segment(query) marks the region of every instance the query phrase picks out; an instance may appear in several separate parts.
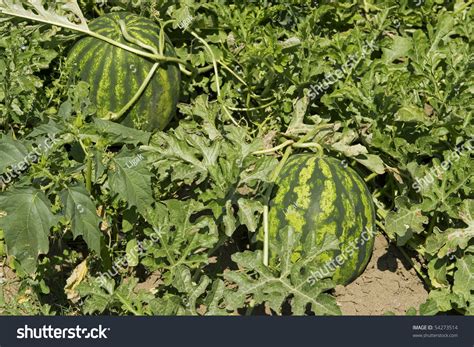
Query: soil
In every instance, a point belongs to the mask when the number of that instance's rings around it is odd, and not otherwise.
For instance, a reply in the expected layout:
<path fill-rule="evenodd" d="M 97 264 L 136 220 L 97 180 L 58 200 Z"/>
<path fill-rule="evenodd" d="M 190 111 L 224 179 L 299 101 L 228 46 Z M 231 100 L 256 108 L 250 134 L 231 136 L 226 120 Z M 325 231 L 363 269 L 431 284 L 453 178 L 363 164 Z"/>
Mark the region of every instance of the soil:
<path fill-rule="evenodd" d="M 420 304 L 424 303 L 427 298 L 428 293 L 423 283 L 415 271 L 395 246 L 389 244 L 385 238 L 381 235 L 376 236 L 373 255 L 364 273 L 347 286 L 337 286 L 334 293 L 343 315 L 382 315 L 386 313 L 391 312 L 397 315 L 404 315 L 411 306 L 418 309 Z"/>
<path fill-rule="evenodd" d="M 16 296 L 18 292 L 19 288 L 19 283 L 15 274 L 14 271 L 4 264 L 4 261 L 0 257 L 0 290 L 2 290 L 4 298 L 7 302 Z M 0 307 L 0 315 L 5 314 Z"/>

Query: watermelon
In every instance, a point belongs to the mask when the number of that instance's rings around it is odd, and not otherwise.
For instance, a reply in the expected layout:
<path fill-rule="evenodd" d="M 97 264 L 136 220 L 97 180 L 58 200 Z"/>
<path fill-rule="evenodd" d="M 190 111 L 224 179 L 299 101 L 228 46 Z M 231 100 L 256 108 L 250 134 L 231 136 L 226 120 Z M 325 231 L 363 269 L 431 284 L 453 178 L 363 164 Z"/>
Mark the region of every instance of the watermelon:
<path fill-rule="evenodd" d="M 312 281 L 316 281 L 318 276 L 323 277 L 335 269 L 332 279 L 338 284 L 347 284 L 360 275 L 366 266 L 371 256 L 374 242 L 375 210 L 370 192 L 363 181 L 354 170 L 336 159 L 312 154 L 298 154 L 290 157 L 283 167 L 272 193 L 269 210 L 269 239 L 270 265 L 276 265 L 278 261 L 271 249 L 272 241 L 277 236 L 279 231 L 286 227 L 291 227 L 295 233 L 300 233 L 300 244 L 292 250 L 292 262 L 314 258 L 308 266 L 319 269 L 317 273 L 311 273 Z M 327 235 L 334 235 L 339 245 L 339 249 L 326 251 L 317 256 L 306 254 L 302 246 L 309 237 L 310 242 L 314 242 L 317 250 Z"/>
<path fill-rule="evenodd" d="M 97 107 L 97 115 L 102 118 L 106 117 L 109 112 L 117 113 L 128 103 L 138 90 L 155 62 L 94 37 L 84 37 L 77 42 L 69 52 L 67 60 L 76 76 L 90 85 L 90 97 Z M 174 115 L 180 92 L 180 68 L 174 63 L 162 63 L 140 97 L 128 111 L 121 123 L 127 126 L 145 130 L 164 129 Z M 119 25 L 119 19 L 124 21 L 128 34 L 147 45 L 158 49 L 160 27 L 151 20 L 137 15 L 125 12 L 118 12 L 104 15 L 90 22 L 88 27 L 93 31 L 114 40 L 140 50 L 144 49 L 126 40 L 123 35 Z M 166 36 L 164 55 L 169 56 L 176 56 L 174 48 Z"/>

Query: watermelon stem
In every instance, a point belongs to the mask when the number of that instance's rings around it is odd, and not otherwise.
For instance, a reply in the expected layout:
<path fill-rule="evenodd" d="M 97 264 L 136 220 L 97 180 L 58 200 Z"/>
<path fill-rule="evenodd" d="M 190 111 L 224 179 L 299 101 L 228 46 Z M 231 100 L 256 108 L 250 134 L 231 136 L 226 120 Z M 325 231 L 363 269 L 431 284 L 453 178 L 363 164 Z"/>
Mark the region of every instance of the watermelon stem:
<path fill-rule="evenodd" d="M 249 90 L 249 95 L 255 99 L 259 99 L 262 101 L 271 100 L 274 98 L 272 97 L 266 98 L 262 98 L 262 97 L 254 93 L 253 92 L 250 88 L 250 87 L 247 82 L 246 82 L 233 70 L 222 61 L 221 60 L 217 60 L 217 64 L 218 63 L 225 69 L 229 72 L 240 82 L 246 86 Z M 203 72 L 209 68 L 207 67 L 203 67 L 205 68 L 198 69 L 198 72 Z M 271 105 L 277 101 L 275 99 L 274 102 L 269 105 L 265 106 L 267 107 Z M 244 109 L 242 110 L 246 111 L 248 110 Z"/>
<path fill-rule="evenodd" d="M 190 32 L 190 33 L 203 44 L 208 51 L 211 57 L 214 69 L 216 82 L 216 90 L 218 97 L 219 101 L 221 101 L 221 96 L 220 85 L 218 69 L 217 65 L 217 61 L 212 50 L 206 41 L 193 31 Z M 240 127 L 240 126 L 237 121 L 233 118 L 226 106 L 223 104 L 222 106 L 224 111 L 229 118 L 232 122 L 232 123 L 238 127 Z"/>
<path fill-rule="evenodd" d="M 277 151 L 290 145 L 295 148 L 310 148 L 315 147 L 319 153 L 323 153 L 323 148 L 319 143 L 313 142 L 302 142 L 302 140 L 306 139 L 306 136 L 297 141 L 296 143 L 294 140 L 288 140 L 277 146 L 273 147 L 269 149 L 259 150 L 252 153 L 252 154 L 256 155 L 261 154 L 272 153 Z"/>
<path fill-rule="evenodd" d="M 123 116 L 133 105 L 140 97 L 146 88 L 156 71 L 159 66 L 159 63 L 155 63 L 150 70 L 145 79 L 138 90 L 134 95 L 130 101 L 117 113 L 109 112 L 107 119 L 114 121 L 119 121 Z M 123 36 L 126 40 L 143 48 L 143 49 L 151 51 L 154 54 L 158 54 L 158 50 L 156 48 L 146 44 L 129 34 L 126 28 L 126 24 L 123 20 L 119 20 L 118 23 Z M 160 53 L 164 49 L 162 46 L 161 37 L 160 38 Z"/>
<path fill-rule="evenodd" d="M 158 55 L 164 56 L 165 44 L 165 37 L 164 28 L 169 24 L 173 22 L 172 20 L 165 22 L 161 25 L 160 31 L 159 42 L 159 51 L 155 48 L 144 43 L 137 39 L 132 37 L 127 31 L 125 22 L 123 20 L 119 20 L 120 28 L 125 39 L 131 42 L 136 44 L 141 47 L 152 52 L 153 54 Z M 181 72 L 191 77 L 192 72 L 188 71 L 182 64 L 178 64 Z"/>
<path fill-rule="evenodd" d="M 132 47 L 114 40 L 102 35 L 92 31 L 87 31 L 86 33 L 96 38 L 128 51 L 144 57 L 152 59 L 156 61 L 162 61 L 166 62 L 182 64 L 187 65 L 188 63 L 180 58 L 169 56 L 165 56 L 158 54 L 151 53 L 138 49 Z"/>
<path fill-rule="evenodd" d="M 212 50 L 206 41 L 193 31 L 190 31 L 191 35 L 198 39 L 205 47 L 208 51 L 211 57 L 216 77 L 216 91 L 219 97 L 221 96 L 220 89 L 219 76 L 218 72 L 217 63 L 216 59 Z"/>
<path fill-rule="evenodd" d="M 172 23 L 175 21 L 173 20 L 169 20 L 161 24 L 160 28 L 159 47 L 159 54 L 164 55 L 165 45 L 165 34 L 164 30 L 167 25 Z"/>
<path fill-rule="evenodd" d="M 262 105 L 254 107 L 245 108 L 227 107 L 231 110 L 236 111 L 244 111 L 244 112 L 257 110 L 266 108 L 276 103 L 277 101 L 278 100 L 274 100 L 264 105 Z"/>
<path fill-rule="evenodd" d="M 158 55 L 158 51 L 153 47 L 149 45 L 148 45 L 136 38 L 135 38 L 129 34 L 126 28 L 126 24 L 125 24 L 124 20 L 120 19 L 118 22 L 121 31 L 124 38 L 128 41 L 137 45 L 142 48 L 151 52 Z M 161 47 L 160 48 L 160 54 L 161 52 Z M 160 44 L 161 45 L 161 41 Z"/>
<path fill-rule="evenodd" d="M 283 167 L 291 154 L 293 150 L 293 149 L 291 146 L 287 148 L 282 158 L 270 179 L 272 183 L 274 183 L 278 177 Z"/>
<path fill-rule="evenodd" d="M 266 149 L 253 152 L 252 154 L 256 155 L 261 154 L 272 153 L 284 148 L 288 146 L 293 144 L 295 142 L 292 140 L 288 140 L 279 145 L 271 148 L 270 149 Z"/>
<path fill-rule="evenodd" d="M 306 134 L 302 137 L 300 139 L 298 142 L 299 143 L 304 143 L 309 140 L 313 138 L 320 130 L 328 127 L 328 124 L 321 124 L 316 126 L 312 129 Z M 332 125 L 331 126 L 332 128 Z"/>
<path fill-rule="evenodd" d="M 369 181 L 378 176 L 378 174 L 374 172 L 375 173 L 372 173 L 365 178 L 364 179 L 365 182 L 369 182 Z"/>
<path fill-rule="evenodd" d="M 263 260 L 263 264 L 268 267 L 269 257 L 269 238 L 268 217 L 268 205 L 267 203 L 264 207 L 263 212 L 263 217 L 264 237 Z"/>
<path fill-rule="evenodd" d="M 93 156 L 88 149 L 81 139 L 79 139 L 79 143 L 81 147 L 85 154 L 86 160 L 86 164 L 85 179 L 86 189 L 89 193 L 89 195 L 92 191 L 92 162 Z"/>
<path fill-rule="evenodd" d="M 298 148 L 310 148 L 315 147 L 319 153 L 323 153 L 323 149 L 321 145 L 319 143 L 313 142 L 309 142 L 307 143 L 297 143 L 293 144 L 293 147 Z"/>
<path fill-rule="evenodd" d="M 89 195 L 92 191 L 92 155 L 88 155 L 87 159 L 86 176 L 86 188 L 89 193 Z"/>
<path fill-rule="evenodd" d="M 117 113 L 109 112 L 109 113 L 105 118 L 105 119 L 115 121 L 120 121 L 121 119 L 124 115 L 130 108 L 140 97 L 146 88 L 156 71 L 159 66 L 159 63 L 155 63 L 150 70 L 150 71 L 141 85 L 139 89 L 126 105 Z"/>

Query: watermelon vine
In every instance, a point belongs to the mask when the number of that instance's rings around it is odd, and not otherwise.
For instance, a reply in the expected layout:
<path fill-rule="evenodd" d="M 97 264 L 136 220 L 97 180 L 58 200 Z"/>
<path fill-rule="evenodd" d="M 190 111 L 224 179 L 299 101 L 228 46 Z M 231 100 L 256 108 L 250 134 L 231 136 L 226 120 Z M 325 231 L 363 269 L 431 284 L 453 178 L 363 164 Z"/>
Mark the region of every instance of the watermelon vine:
<path fill-rule="evenodd" d="M 0 0 L 0 314 L 111 315 L 241 315 L 438 314 L 473 315 L 474 225 L 472 166 L 472 46 L 474 8 L 472 1 L 443 2 L 427 0 L 418 5 L 388 0 L 334 2 L 220 1 L 111 1 L 100 3 L 81 0 Z"/>

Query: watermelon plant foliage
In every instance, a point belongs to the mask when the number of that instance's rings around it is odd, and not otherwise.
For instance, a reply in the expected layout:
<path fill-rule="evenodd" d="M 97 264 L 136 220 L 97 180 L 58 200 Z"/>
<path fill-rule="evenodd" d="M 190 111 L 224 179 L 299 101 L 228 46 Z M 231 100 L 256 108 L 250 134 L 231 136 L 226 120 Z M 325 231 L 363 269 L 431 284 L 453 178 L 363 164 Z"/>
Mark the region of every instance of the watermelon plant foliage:
<path fill-rule="evenodd" d="M 317 242 L 288 224 L 277 228 L 269 246 L 275 261 L 265 266 L 265 247 L 261 238 L 267 215 L 275 226 L 273 213 L 265 214 L 282 165 L 294 155 L 325 155 L 354 170 L 365 182 L 375 207 L 377 232 L 406 254 L 428 291 L 428 299 L 409 314 L 474 314 L 473 173 L 473 54 L 472 47 L 474 6 L 471 0 L 445 2 L 426 0 L 419 5 L 407 0 L 265 2 L 245 1 L 119 1 L 93 2 L 84 0 L 52 1 L 0 0 L 0 275 L 7 269 L 15 277 L 0 281 L 0 314 L 222 315 L 259 313 L 336 315 L 341 313 L 332 292 L 334 272 L 322 271 L 323 276 L 312 277 L 323 265 L 293 258 L 295 251 L 314 255 L 341 252 L 339 241 L 330 232 Z M 175 118 L 165 127 L 129 127 L 102 115 L 103 107 L 90 81 L 75 80 L 66 59 L 78 40 L 111 40 L 98 34 L 90 23 L 98 18 L 125 11 L 157 25 L 175 48 L 175 57 L 148 49 L 141 43 L 122 42 L 128 52 L 148 61 L 145 71 L 158 64 L 182 73 Z"/>

